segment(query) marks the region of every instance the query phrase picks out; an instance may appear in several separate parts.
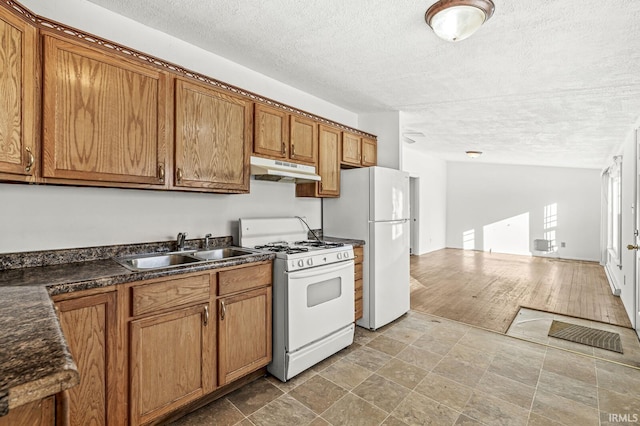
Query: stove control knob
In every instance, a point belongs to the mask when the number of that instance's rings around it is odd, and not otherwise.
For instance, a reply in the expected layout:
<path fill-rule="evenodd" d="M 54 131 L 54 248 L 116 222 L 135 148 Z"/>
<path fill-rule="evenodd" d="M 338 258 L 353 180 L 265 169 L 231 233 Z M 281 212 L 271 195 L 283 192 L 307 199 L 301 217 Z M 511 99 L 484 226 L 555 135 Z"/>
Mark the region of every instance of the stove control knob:
<path fill-rule="evenodd" d="M 342 259 L 342 253 L 340 252 L 337 253 L 337 258 L 340 259 Z"/>
<path fill-rule="evenodd" d="M 349 252 L 344 252 L 343 256 L 345 259 L 349 258 Z"/>
<path fill-rule="evenodd" d="M 312 266 L 313 264 L 313 262 L 312 258 L 308 258 L 310 259 L 307 259 L 307 264 L 308 266 Z"/>
<path fill-rule="evenodd" d="M 299 267 L 303 267 L 304 266 L 304 262 L 302 259 L 298 261 L 298 265 Z"/>

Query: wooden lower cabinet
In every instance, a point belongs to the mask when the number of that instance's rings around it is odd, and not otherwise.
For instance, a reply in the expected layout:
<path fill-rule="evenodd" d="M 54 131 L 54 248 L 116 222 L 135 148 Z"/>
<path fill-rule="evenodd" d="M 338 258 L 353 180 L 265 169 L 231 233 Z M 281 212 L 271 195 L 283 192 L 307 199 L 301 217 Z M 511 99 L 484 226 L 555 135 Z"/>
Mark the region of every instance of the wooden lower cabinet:
<path fill-rule="evenodd" d="M 36 401 L 11 409 L 7 415 L 0 417 L 0 426 L 53 426 L 56 424 L 55 413 L 55 404 L 54 395 L 40 400 Z"/>
<path fill-rule="evenodd" d="M 135 425 L 143 424 L 168 413 L 174 409 L 198 398 L 213 390 L 215 386 L 215 324 L 211 324 L 208 317 L 209 305 L 206 303 L 130 322 L 130 354 L 129 361 L 130 383 L 130 424 Z"/>
<path fill-rule="evenodd" d="M 218 327 L 219 343 L 218 374 L 220 385 L 224 385 L 266 365 L 271 361 L 272 354 L 271 321 L 272 291 L 271 287 L 264 287 L 259 289 L 249 291 L 223 298 L 218 300 Z"/>
<path fill-rule="evenodd" d="M 354 269 L 355 273 L 354 278 L 355 282 L 354 283 L 355 294 L 354 296 L 355 304 L 354 308 L 356 321 L 363 317 L 363 269 L 364 251 L 362 246 L 354 248 Z"/>
<path fill-rule="evenodd" d="M 263 262 L 194 273 L 188 273 L 118 285 L 108 289 L 95 289 L 55 296 L 54 301 L 64 335 L 80 375 L 80 384 L 57 396 L 50 415 L 57 424 L 65 424 L 63 413 L 72 425 L 136 425 L 161 423 L 202 399 L 226 392 L 224 386 L 235 381 L 228 390 L 240 383 L 242 378 L 264 367 L 271 361 L 272 293 L 272 261 Z M 44 404 L 15 409 L 14 418 L 28 419 L 27 423 L 13 422 L 8 424 L 50 424 L 36 422 L 37 412 L 42 411 L 42 419 L 49 418 Z"/>
<path fill-rule="evenodd" d="M 61 326 L 72 356 L 80 374 L 80 384 L 68 390 L 68 406 L 71 425 L 105 425 L 119 423 L 115 413 L 117 395 L 109 390 L 114 389 L 117 342 L 116 341 L 117 326 L 116 291 L 81 297 L 56 302 Z"/>

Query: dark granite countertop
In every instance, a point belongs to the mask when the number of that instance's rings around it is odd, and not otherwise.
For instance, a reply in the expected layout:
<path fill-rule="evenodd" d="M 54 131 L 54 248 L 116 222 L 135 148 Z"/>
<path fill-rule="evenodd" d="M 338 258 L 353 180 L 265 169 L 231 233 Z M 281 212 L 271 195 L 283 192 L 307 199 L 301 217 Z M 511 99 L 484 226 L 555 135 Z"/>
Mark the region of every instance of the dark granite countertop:
<path fill-rule="evenodd" d="M 23 253 L 0 254 L 0 416 L 6 415 L 9 409 L 43 398 L 79 384 L 79 375 L 61 330 L 51 297 L 60 294 L 173 275 L 239 265 L 273 259 L 276 255 L 272 253 L 257 253 L 251 256 L 193 264 L 162 270 L 135 272 L 129 270 L 114 261 L 111 257 L 143 253 L 174 250 L 173 243 L 154 243 Z M 231 236 L 214 239 L 212 247 L 224 247 L 232 244 Z M 201 240 L 188 241 L 187 248 L 201 247 Z"/>
<path fill-rule="evenodd" d="M 56 393 L 79 384 L 79 375 L 61 331 L 50 297 L 44 287 L 32 287 L 4 287 L 0 289 L 0 416 L 7 414 L 9 409 Z"/>

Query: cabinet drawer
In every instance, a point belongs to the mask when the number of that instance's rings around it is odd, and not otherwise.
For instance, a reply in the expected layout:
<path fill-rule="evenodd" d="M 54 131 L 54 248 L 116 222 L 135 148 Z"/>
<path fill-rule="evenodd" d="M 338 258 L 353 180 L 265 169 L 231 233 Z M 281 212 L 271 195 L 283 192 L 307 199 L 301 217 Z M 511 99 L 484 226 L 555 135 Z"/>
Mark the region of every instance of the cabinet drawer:
<path fill-rule="evenodd" d="M 359 247 L 354 247 L 353 252 L 354 250 L 354 261 L 356 265 L 363 262 L 363 247 L 361 246 Z"/>
<path fill-rule="evenodd" d="M 357 320 L 363 317 L 363 299 L 359 299 L 355 301 L 355 316 L 354 314 L 355 320 Z"/>
<path fill-rule="evenodd" d="M 362 299 L 363 295 L 363 280 L 361 279 L 359 279 L 355 281 L 355 285 L 354 298 L 357 299 Z"/>
<path fill-rule="evenodd" d="M 131 288 L 131 301 L 132 315 L 137 316 L 174 307 L 208 300 L 210 295 L 210 274 L 204 274 L 202 275 L 173 279 L 136 286 Z"/>
<path fill-rule="evenodd" d="M 354 279 L 357 280 L 361 280 L 363 277 L 363 265 L 362 263 L 358 263 L 354 265 L 354 272 L 355 270 Z"/>
<path fill-rule="evenodd" d="M 219 295 L 221 296 L 260 287 L 272 284 L 272 266 L 270 262 L 269 264 L 239 268 L 220 272 L 218 281 Z"/>

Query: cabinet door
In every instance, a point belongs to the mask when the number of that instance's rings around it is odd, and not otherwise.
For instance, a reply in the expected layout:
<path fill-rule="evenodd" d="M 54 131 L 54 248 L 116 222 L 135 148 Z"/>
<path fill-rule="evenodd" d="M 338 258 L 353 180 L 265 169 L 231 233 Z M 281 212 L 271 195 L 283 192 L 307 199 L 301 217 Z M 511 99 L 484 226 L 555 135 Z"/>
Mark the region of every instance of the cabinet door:
<path fill-rule="evenodd" d="M 340 190 L 340 180 L 339 157 L 341 138 L 341 132 L 335 128 L 319 125 L 319 168 L 318 172 L 321 177 L 321 181 L 319 184 L 319 195 L 324 196 L 339 196 Z"/>
<path fill-rule="evenodd" d="M 154 69 L 135 64 L 77 43 L 48 36 L 44 36 L 44 55 L 43 176 L 47 178 L 59 178 L 87 181 L 88 185 L 100 182 L 119 182 L 152 185 L 163 185 L 166 150 L 165 128 L 166 78 L 164 74 Z"/>
<path fill-rule="evenodd" d="M 289 154 L 288 151 L 287 113 L 281 110 L 269 107 L 256 103 L 254 114 L 254 153 L 268 157 L 283 158 L 287 158 Z"/>
<path fill-rule="evenodd" d="M 307 163 L 315 166 L 317 162 L 318 136 L 317 124 L 314 120 L 294 115 L 290 115 L 290 157 L 292 161 L 303 163 Z"/>
<path fill-rule="evenodd" d="M 215 352 L 210 344 L 215 338 L 215 327 L 209 326 L 207 303 L 148 318 L 131 321 L 130 326 L 130 356 L 129 363 L 130 385 L 130 423 L 136 425 L 148 422 L 171 411 L 176 408 L 205 394 L 214 388 L 213 364 L 215 366 Z"/>
<path fill-rule="evenodd" d="M 219 91 L 207 86 L 183 80 L 176 80 L 176 119 L 175 154 L 176 164 L 175 187 L 206 189 L 219 192 L 248 192 L 250 173 L 249 169 L 252 137 L 251 132 L 252 120 L 251 115 L 252 103 L 246 99 Z"/>
<path fill-rule="evenodd" d="M 377 141 L 373 139 L 366 138 L 362 138 L 362 149 L 363 153 L 362 158 L 362 166 L 377 166 Z"/>
<path fill-rule="evenodd" d="M 220 385 L 224 385 L 264 366 L 270 362 L 272 357 L 271 314 L 271 287 L 265 287 L 225 298 L 219 300 L 218 315 L 218 379 Z"/>
<path fill-rule="evenodd" d="M 36 168 L 36 157 L 39 153 L 36 144 L 36 115 L 40 113 L 36 105 L 36 88 L 37 76 L 36 65 L 37 33 L 35 27 L 15 16 L 8 10 L 0 8 L 0 169 L 0 178 L 24 180 L 24 176 L 33 175 Z"/>
<path fill-rule="evenodd" d="M 114 292 L 97 295 L 81 297 L 56 303 L 63 332 L 71 353 L 80 373 L 80 384 L 68 390 L 69 400 L 69 415 L 72 425 L 84 425 L 89 424 L 100 425 L 115 424 L 119 421 L 115 416 L 115 395 L 108 393 L 110 389 L 114 389 L 116 349 L 117 320 L 116 315 L 116 296 Z"/>
<path fill-rule="evenodd" d="M 50 396 L 41 400 L 36 401 L 11 409 L 7 415 L 0 417 L 0 426 L 53 426 L 56 424 L 55 417 L 55 404 L 54 397 Z"/>
<path fill-rule="evenodd" d="M 343 132 L 342 146 L 341 163 L 356 166 L 360 166 L 361 162 L 361 138 L 351 133 Z"/>

